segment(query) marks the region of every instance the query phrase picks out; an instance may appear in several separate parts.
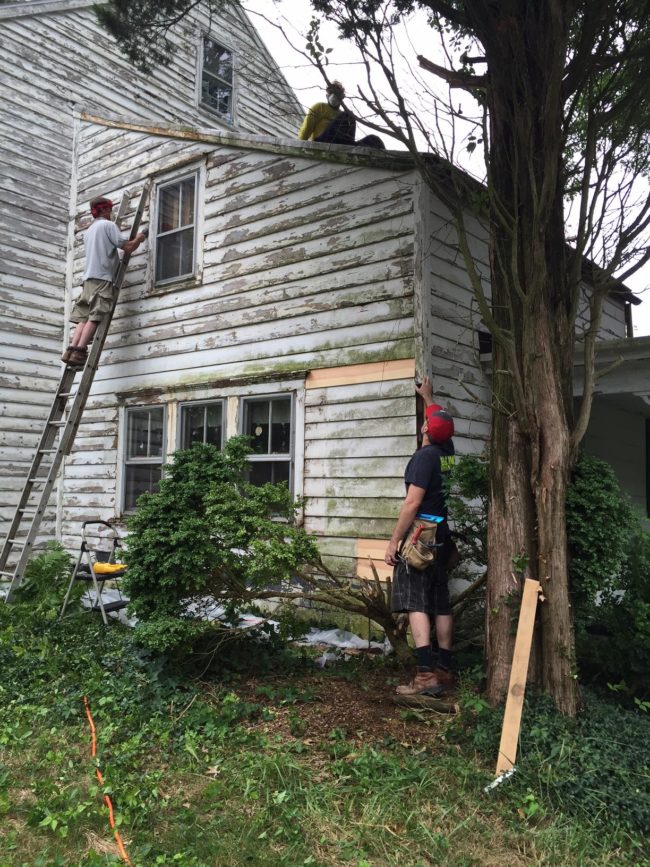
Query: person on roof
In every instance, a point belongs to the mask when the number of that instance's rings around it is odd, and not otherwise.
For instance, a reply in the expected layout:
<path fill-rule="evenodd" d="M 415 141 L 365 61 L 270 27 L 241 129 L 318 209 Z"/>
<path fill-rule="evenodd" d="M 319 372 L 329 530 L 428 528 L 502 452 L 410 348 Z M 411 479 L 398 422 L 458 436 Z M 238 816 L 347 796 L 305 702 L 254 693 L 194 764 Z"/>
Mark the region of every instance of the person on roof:
<path fill-rule="evenodd" d="M 412 682 L 396 687 L 399 695 L 427 694 L 436 696 L 456 685 L 452 669 L 452 633 L 453 623 L 448 584 L 448 559 L 455 547 L 451 541 L 447 518 L 447 509 L 443 478 L 455 463 L 453 440 L 454 424 L 450 414 L 433 401 L 433 390 L 429 378 L 425 377 L 415 390 L 424 399 L 426 416 L 422 429 L 422 445 L 410 459 L 405 471 L 406 496 L 385 554 L 385 562 L 395 567 L 392 582 L 391 610 L 395 613 L 407 613 L 415 647 L 417 670 Z M 411 567 L 399 553 L 414 523 L 419 516 L 436 524 L 436 558 L 423 569 Z M 438 654 L 435 666 L 431 640 L 431 617 L 435 619 Z"/>
<path fill-rule="evenodd" d="M 84 236 L 86 266 L 82 291 L 73 308 L 70 319 L 76 326 L 68 347 L 62 356 L 62 361 L 70 367 L 81 368 L 85 365 L 88 353 L 87 348 L 93 337 L 100 322 L 112 308 L 115 290 L 113 282 L 119 261 L 118 248 L 130 254 L 145 240 L 147 232 L 140 232 L 132 241 L 122 234 L 112 220 L 113 203 L 110 199 L 100 196 L 90 200 L 90 210 L 94 219 Z"/>
<path fill-rule="evenodd" d="M 339 81 L 333 81 L 326 87 L 326 102 L 320 102 L 313 105 L 308 111 L 298 132 L 298 139 L 347 145 L 353 145 L 381 149 L 385 147 L 381 139 L 375 135 L 369 135 L 355 142 L 356 126 L 356 121 L 352 114 L 342 105 L 345 95 L 345 89 Z"/>

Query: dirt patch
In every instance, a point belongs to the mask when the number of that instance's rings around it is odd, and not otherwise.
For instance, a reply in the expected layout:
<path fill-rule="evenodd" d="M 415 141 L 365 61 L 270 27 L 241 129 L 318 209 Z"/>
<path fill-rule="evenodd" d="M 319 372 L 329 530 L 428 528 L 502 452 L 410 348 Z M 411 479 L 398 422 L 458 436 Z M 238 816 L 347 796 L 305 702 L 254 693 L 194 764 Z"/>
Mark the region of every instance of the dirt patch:
<path fill-rule="evenodd" d="M 386 670 L 369 659 L 365 665 L 357 660 L 352 663 L 341 662 L 325 672 L 315 669 L 313 674 L 304 674 L 299 677 L 279 676 L 246 678 L 233 690 L 243 700 L 260 704 L 274 714 L 271 720 L 252 720 L 249 727 L 291 739 L 299 738 L 308 744 L 315 744 L 340 736 L 358 744 L 396 742 L 406 746 L 433 746 L 442 739 L 450 716 L 430 708 L 413 711 L 396 706 L 393 701 L 396 684 L 406 679 L 396 670 Z"/>

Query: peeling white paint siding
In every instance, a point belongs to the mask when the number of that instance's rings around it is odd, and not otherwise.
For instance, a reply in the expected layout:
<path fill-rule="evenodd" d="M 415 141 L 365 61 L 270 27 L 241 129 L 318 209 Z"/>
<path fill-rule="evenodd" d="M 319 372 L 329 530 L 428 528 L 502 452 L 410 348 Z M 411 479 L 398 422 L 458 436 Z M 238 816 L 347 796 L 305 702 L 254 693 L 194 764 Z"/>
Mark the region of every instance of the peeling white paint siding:
<path fill-rule="evenodd" d="M 482 453 L 489 434 L 491 387 L 479 360 L 478 330 L 484 330 L 461 252 L 458 246 L 456 229 L 448 209 L 425 187 L 422 193 L 422 280 L 427 340 L 425 367 L 418 373 L 431 375 L 436 399 L 452 413 L 455 423 L 455 444 L 457 455 Z M 483 279 L 485 295 L 490 296 L 487 234 L 477 219 L 465 213 L 465 228 L 477 270 Z"/>
<path fill-rule="evenodd" d="M 243 12 L 237 9 L 210 20 L 200 8 L 170 34 L 177 50 L 169 67 L 157 69 L 147 76 L 137 72 L 118 51 L 111 37 L 97 24 L 91 5 L 77 0 L 54 0 L 50 2 L 0 6 L 0 74 L 4 86 L 0 105 L 2 178 L 0 182 L 0 402 L 3 419 L 0 456 L 0 537 L 15 505 L 60 374 L 60 356 L 64 340 L 65 310 L 70 308 L 70 282 L 66 283 L 66 246 L 68 238 L 68 202 L 76 180 L 72 176 L 75 109 L 91 107 L 106 114 L 111 112 L 150 122 L 162 122 L 266 134 L 293 134 L 301 118 L 299 104 Z M 208 33 L 234 50 L 236 61 L 236 125 L 232 128 L 215 114 L 197 105 L 197 70 L 203 35 Z M 88 156 L 94 162 L 83 195 L 88 197 L 103 191 L 107 159 L 128 165 L 130 154 L 101 151 L 102 130 L 97 130 L 97 146 Z M 125 185 L 117 183 L 118 195 Z"/>
<path fill-rule="evenodd" d="M 134 255 L 65 477 L 63 536 L 72 538 L 76 525 L 91 513 L 106 518 L 119 514 L 117 475 L 119 421 L 115 394 L 127 395 L 130 403 L 195 399 L 237 393 L 237 383 L 267 377 L 269 394 L 292 371 L 413 357 L 413 173 L 362 167 L 298 157 L 196 143 L 101 127 L 82 121 L 79 155 L 79 220 L 90 189 L 98 183 L 97 166 L 104 166 L 102 188 L 112 195 L 128 186 L 133 210 L 146 174 L 161 175 L 193 157 L 207 168 L 203 200 L 203 282 L 181 288 L 151 287 L 146 248 Z M 305 526 L 319 533 L 341 537 L 339 548 L 351 556 L 355 535 L 387 532 L 403 490 L 402 469 L 416 442 L 412 381 L 307 391 L 304 395 L 304 460 Z M 383 440 L 363 427 L 368 416 L 381 425 L 382 437 L 394 445 L 393 479 L 373 471 Z M 77 282 L 84 261 L 79 246 L 74 271 Z M 155 396 L 141 396 L 143 388 L 160 390 Z M 355 480 L 360 476 L 372 480 L 364 489 Z M 383 448 L 383 464 L 389 465 L 391 453 Z M 335 464 L 340 454 L 346 455 L 343 465 Z M 230 387 L 209 387 L 216 380 Z M 342 472 L 327 479 L 336 466 Z"/>

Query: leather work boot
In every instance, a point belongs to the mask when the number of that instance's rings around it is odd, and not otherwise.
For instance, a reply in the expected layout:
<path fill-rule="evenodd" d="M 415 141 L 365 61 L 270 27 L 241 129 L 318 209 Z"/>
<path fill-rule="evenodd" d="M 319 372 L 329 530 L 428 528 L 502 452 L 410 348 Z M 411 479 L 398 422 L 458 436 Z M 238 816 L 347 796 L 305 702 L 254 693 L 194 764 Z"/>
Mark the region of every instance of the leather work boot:
<path fill-rule="evenodd" d="M 396 689 L 397 694 L 402 695 L 416 695 L 420 694 L 432 696 L 440 695 L 444 691 L 444 687 L 439 682 L 435 671 L 423 669 L 418 669 L 414 679 L 409 684 L 399 685 Z"/>

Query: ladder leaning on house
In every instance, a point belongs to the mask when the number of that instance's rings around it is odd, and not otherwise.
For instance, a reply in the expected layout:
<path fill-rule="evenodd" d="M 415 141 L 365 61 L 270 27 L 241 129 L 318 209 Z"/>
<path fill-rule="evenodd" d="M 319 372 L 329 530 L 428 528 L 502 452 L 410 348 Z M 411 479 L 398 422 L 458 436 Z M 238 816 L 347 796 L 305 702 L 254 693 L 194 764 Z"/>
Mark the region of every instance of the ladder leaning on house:
<path fill-rule="evenodd" d="M 5 601 L 10 602 L 16 590 L 20 585 L 46 508 L 64 457 L 70 453 L 94 378 L 130 258 L 130 254 L 125 254 L 116 269 L 114 281 L 117 290 L 114 294 L 114 302 L 107 316 L 100 322 L 76 392 L 72 391 L 76 370 L 69 367 L 64 368 L 14 515 L 0 555 L 0 580 L 11 579 Z M 149 195 L 150 185 L 145 185 L 130 231 L 130 240 L 137 235 Z M 128 196 L 124 194 L 116 220 L 120 219 L 128 206 Z M 8 569 L 9 557 L 15 548 L 20 552 L 14 566 Z M 74 399 L 65 416 L 69 398 Z"/>

